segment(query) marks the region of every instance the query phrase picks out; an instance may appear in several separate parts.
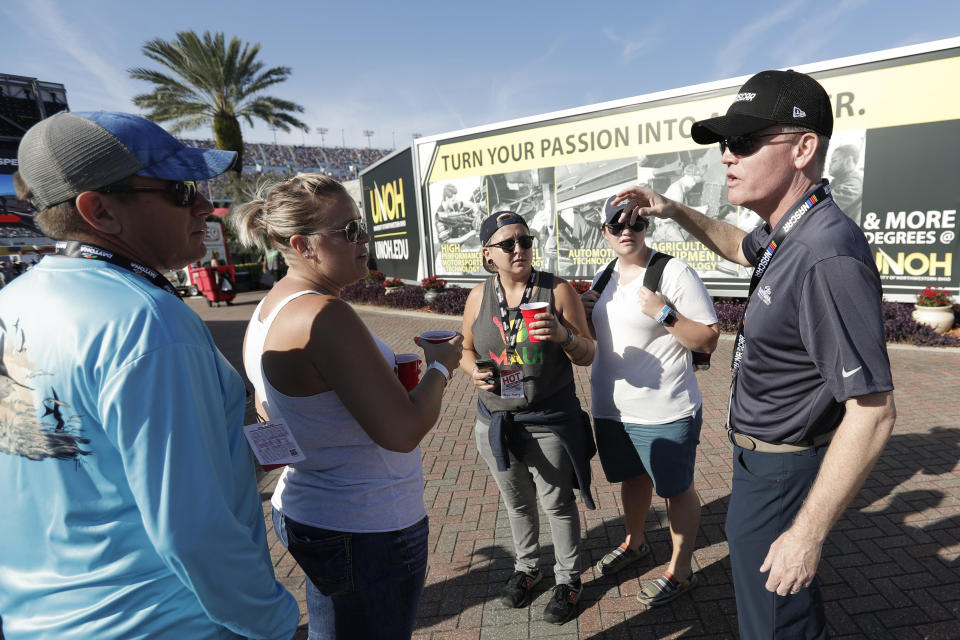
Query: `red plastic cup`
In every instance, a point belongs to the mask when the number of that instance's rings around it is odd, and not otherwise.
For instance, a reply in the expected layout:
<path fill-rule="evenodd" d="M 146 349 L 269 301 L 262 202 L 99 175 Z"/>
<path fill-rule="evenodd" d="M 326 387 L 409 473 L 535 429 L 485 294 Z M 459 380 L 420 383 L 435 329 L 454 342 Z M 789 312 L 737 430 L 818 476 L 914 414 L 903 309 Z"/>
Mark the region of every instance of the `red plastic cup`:
<path fill-rule="evenodd" d="M 405 389 L 409 392 L 418 385 L 420 376 L 420 369 L 421 359 L 417 354 L 411 353 L 404 353 L 402 354 L 396 354 L 395 359 L 397 367 L 397 374 Z"/>
<path fill-rule="evenodd" d="M 530 326 L 531 323 L 537 321 L 535 317 L 537 314 L 549 312 L 549 302 L 535 302 L 521 305 L 520 310 L 525 324 L 527 328 L 529 341 L 534 342 L 542 342 L 538 338 L 533 335 Z"/>
<path fill-rule="evenodd" d="M 434 344 L 446 342 L 453 338 L 458 334 L 454 331 L 442 330 L 425 331 L 419 335 L 418 338 Z"/>

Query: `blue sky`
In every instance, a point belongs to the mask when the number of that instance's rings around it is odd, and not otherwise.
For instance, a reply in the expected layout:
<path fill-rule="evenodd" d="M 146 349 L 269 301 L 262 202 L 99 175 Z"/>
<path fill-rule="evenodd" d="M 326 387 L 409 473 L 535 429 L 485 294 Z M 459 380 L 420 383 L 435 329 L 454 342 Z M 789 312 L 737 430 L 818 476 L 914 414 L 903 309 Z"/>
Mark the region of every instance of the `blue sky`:
<path fill-rule="evenodd" d="M 303 105 L 310 134 L 276 132 L 278 142 L 320 144 L 319 127 L 327 127 L 326 145 L 366 146 L 365 128 L 375 132 L 369 143 L 378 148 L 407 145 L 414 133 L 427 135 L 753 73 L 759 70 L 811 63 L 960 35 L 960 2 L 923 0 L 904 2 L 856 0 L 717 1 L 627 2 L 404 2 L 272 0 L 142 2 L 138 0 L 2 0 L 3 46 L 0 71 L 65 84 L 71 109 L 136 111 L 130 98 L 149 89 L 147 84 L 128 78 L 128 67 L 155 66 L 140 53 L 143 43 L 156 37 L 170 39 L 181 29 L 217 31 L 262 45 L 261 58 L 268 66 L 292 66 L 292 78 L 271 93 Z M 271 142 L 275 134 L 265 126 L 244 128 L 247 141 Z M 200 129 L 190 137 L 210 137 L 209 130 Z"/>

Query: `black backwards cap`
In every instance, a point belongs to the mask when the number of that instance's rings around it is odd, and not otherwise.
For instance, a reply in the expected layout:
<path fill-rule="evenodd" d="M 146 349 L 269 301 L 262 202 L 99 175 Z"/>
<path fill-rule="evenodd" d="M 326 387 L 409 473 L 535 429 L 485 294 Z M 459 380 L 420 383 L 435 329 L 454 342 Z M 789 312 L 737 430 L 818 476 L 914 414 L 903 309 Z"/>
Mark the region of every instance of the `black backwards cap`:
<path fill-rule="evenodd" d="M 513 224 L 522 224 L 527 227 L 525 220 L 513 211 L 502 210 L 491 214 L 481 223 L 479 233 L 482 246 L 486 246 L 491 237 L 495 234 L 498 229 Z M 498 219 L 502 216 L 505 216 L 503 220 Z"/>

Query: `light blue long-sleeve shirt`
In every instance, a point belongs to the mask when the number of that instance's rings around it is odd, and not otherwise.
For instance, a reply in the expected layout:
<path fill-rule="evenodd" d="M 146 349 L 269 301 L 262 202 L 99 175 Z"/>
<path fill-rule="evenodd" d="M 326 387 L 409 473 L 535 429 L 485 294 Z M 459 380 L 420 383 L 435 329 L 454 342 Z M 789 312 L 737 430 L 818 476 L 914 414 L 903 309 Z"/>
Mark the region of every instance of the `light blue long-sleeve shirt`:
<path fill-rule="evenodd" d="M 101 261 L 49 256 L 0 292 L 0 503 L 6 523 L 0 529 L 0 611 L 7 640 L 42 638 L 289 638 L 297 627 L 298 607 L 293 597 L 275 580 L 250 454 L 242 432 L 245 393 L 241 378 L 220 353 L 201 319 L 179 300 L 134 273 Z"/>

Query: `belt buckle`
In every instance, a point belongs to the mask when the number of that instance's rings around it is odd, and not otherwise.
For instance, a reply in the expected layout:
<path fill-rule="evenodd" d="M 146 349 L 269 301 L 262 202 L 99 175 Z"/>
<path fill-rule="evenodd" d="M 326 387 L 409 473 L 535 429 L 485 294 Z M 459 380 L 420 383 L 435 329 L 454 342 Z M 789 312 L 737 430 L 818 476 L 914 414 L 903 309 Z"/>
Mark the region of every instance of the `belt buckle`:
<path fill-rule="evenodd" d="M 728 440 L 734 445 L 751 451 L 756 449 L 756 442 L 749 436 L 736 432 L 733 428 L 728 426 L 727 429 Z M 743 440 L 746 444 L 741 443 L 738 439 L 738 436 Z"/>

